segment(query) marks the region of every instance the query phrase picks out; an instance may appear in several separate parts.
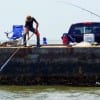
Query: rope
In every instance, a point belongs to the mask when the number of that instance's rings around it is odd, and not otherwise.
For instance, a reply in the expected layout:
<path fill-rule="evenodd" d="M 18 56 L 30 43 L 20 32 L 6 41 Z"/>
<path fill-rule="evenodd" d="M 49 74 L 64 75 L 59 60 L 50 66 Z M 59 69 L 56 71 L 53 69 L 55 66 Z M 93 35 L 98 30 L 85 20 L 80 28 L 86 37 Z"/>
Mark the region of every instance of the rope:
<path fill-rule="evenodd" d="M 2 66 L 1 65 L 0 72 L 1 72 L 9 62 L 13 57 L 20 49 L 21 48 L 17 48 L 13 54 L 8 58 Z M 33 34 L 25 41 L 26 43 L 33 35 Z"/>

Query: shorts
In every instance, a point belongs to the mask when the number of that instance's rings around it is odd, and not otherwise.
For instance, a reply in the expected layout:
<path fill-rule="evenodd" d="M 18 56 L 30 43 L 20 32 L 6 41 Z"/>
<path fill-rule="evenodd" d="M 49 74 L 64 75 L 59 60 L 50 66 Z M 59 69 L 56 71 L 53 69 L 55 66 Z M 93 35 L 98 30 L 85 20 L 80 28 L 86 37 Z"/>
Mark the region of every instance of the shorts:
<path fill-rule="evenodd" d="M 34 33 L 35 33 L 35 29 L 33 28 L 28 28 L 29 30 L 30 31 Z"/>
<path fill-rule="evenodd" d="M 35 28 L 31 27 L 26 27 L 28 30 L 34 33 L 35 33 Z"/>

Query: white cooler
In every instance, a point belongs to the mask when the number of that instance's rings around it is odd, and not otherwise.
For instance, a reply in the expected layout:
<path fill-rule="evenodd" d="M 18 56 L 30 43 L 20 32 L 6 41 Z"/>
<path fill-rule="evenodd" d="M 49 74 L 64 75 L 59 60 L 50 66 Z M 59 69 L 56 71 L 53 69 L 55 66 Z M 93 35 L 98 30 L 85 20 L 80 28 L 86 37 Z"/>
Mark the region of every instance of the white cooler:
<path fill-rule="evenodd" d="M 86 42 L 92 43 L 91 44 L 95 42 L 95 38 L 94 34 L 90 33 L 91 34 L 84 34 L 84 39 L 82 39 Z"/>

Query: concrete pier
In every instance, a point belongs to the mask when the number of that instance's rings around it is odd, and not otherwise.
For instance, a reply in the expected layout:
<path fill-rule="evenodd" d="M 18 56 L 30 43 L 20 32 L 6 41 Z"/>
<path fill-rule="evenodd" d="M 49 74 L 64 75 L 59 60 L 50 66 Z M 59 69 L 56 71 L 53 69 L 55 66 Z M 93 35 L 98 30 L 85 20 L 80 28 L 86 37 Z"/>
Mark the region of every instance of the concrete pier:
<path fill-rule="evenodd" d="M 11 55 L 17 50 L 16 54 L 12 57 L 12 58 L 3 69 L 0 73 L 0 84 L 3 85 L 65 85 L 92 86 L 99 86 L 100 78 L 100 48 L 99 46 L 85 47 L 79 47 L 59 46 L 43 46 L 39 48 L 37 48 L 33 46 L 34 47 L 0 47 L 0 67 L 4 64 Z"/>

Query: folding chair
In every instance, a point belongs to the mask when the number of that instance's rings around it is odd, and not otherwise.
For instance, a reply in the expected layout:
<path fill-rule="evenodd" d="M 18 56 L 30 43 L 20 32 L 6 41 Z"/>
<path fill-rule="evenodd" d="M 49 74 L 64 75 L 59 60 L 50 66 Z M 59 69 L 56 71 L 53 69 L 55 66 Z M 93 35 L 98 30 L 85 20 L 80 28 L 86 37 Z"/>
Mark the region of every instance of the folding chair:
<path fill-rule="evenodd" d="M 24 26 L 22 25 L 13 25 L 13 28 L 11 32 L 5 32 L 8 39 L 9 39 L 8 44 L 10 44 L 12 46 L 17 46 L 19 44 L 17 43 L 21 41 L 19 40 L 21 40 L 23 36 Z"/>

